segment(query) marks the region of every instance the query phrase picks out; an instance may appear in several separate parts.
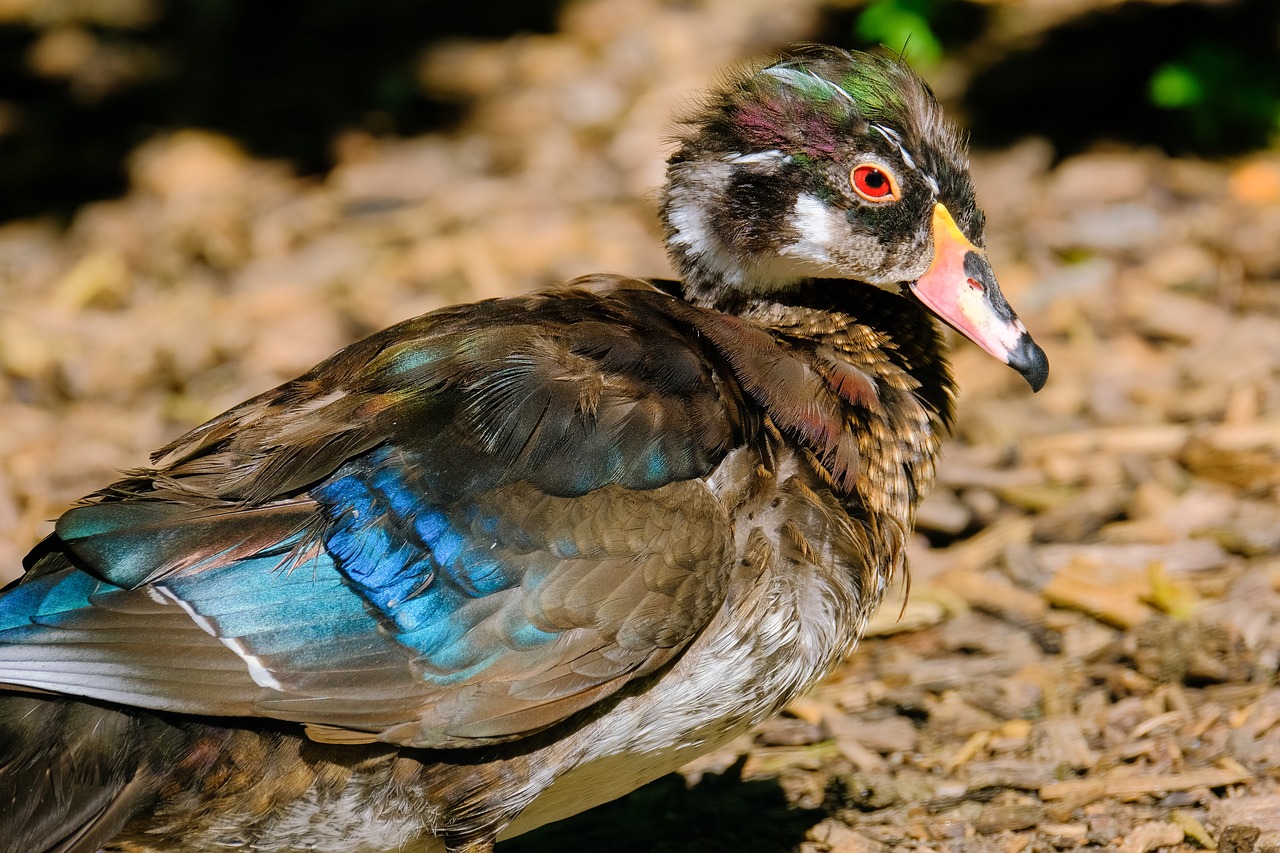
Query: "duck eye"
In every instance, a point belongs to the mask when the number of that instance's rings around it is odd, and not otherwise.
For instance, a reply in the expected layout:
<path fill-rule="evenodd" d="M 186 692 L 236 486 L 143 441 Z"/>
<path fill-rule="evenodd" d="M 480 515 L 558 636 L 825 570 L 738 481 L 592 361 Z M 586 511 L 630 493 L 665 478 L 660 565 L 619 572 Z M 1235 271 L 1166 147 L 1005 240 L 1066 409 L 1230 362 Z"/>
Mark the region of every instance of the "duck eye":
<path fill-rule="evenodd" d="M 852 170 L 850 178 L 851 184 L 857 194 L 868 201 L 875 202 L 897 201 L 900 195 L 896 182 L 890 173 L 875 165 L 864 164 L 856 167 Z"/>

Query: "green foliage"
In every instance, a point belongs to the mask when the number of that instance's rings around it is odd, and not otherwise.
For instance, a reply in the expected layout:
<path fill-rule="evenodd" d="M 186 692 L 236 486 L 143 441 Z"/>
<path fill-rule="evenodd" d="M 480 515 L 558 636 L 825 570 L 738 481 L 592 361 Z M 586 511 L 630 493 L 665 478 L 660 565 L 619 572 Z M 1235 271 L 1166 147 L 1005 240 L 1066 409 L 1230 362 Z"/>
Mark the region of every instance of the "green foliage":
<path fill-rule="evenodd" d="M 1193 71 L 1183 64 L 1171 62 L 1161 65 L 1152 76 L 1149 86 L 1151 100 L 1157 106 L 1168 109 L 1173 109 L 1192 106 L 1201 102 L 1204 97 L 1204 88 L 1200 79 Z"/>
<path fill-rule="evenodd" d="M 1247 132 L 1249 128 L 1265 128 L 1274 136 L 1280 136 L 1280 80 L 1266 64 L 1221 42 L 1203 41 L 1188 47 L 1176 59 L 1160 65 L 1152 75 L 1148 93 L 1153 105 L 1182 112 L 1192 133 L 1203 140 L 1232 133 Z"/>
<path fill-rule="evenodd" d="M 1191 44 L 1174 59 L 1158 66 L 1149 80 L 1148 95 L 1152 104 L 1163 109 L 1181 113 L 1191 133 L 1200 140 L 1211 140 L 1249 128 L 1269 128 L 1272 133 L 1280 132 L 1280 79 L 1275 76 L 1274 71 L 1231 46 L 1218 42 L 1207 40 Z"/>
<path fill-rule="evenodd" d="M 942 57 L 942 45 L 931 23 L 936 11 L 933 0 L 871 0 L 857 18 L 855 24 L 855 34 L 865 41 L 882 44 L 896 51 L 901 51 L 908 62 L 919 67 L 928 67 L 936 64 Z"/>

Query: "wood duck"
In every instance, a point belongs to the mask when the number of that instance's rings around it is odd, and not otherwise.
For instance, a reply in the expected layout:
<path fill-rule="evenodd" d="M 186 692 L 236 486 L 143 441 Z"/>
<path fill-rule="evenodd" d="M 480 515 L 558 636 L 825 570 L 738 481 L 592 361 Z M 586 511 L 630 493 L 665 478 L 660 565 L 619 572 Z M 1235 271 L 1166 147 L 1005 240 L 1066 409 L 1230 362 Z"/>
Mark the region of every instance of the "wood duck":
<path fill-rule="evenodd" d="M 12 851 L 491 851 L 496 841 L 617 797 L 746 731 L 819 680 L 850 651 L 903 559 L 915 508 L 930 483 L 955 392 L 934 314 L 1040 388 L 1048 362 L 1002 296 L 987 259 L 963 141 L 919 78 L 892 59 L 814 47 L 725 83 L 690 121 L 670 164 L 661 214 L 679 282 L 590 275 L 555 291 L 453 307 L 409 320 L 346 348 L 298 378 L 246 402 L 160 449 L 151 462 L 65 512 L 0 600 L 0 846 Z"/>

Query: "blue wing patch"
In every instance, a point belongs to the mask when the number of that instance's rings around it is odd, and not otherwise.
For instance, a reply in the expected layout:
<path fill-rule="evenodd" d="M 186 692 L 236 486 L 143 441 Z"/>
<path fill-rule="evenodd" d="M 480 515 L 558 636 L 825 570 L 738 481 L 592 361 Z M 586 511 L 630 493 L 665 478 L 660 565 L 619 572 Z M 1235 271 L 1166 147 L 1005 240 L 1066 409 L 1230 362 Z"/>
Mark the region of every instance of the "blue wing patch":
<path fill-rule="evenodd" d="M 486 664 L 511 648 L 530 649 L 554 641 L 560 633 L 541 629 L 526 620 L 508 619 L 496 645 L 493 631 L 474 632 L 475 625 L 504 610 L 503 616 L 513 616 L 525 586 L 535 579 L 528 569 L 550 565 L 546 559 L 512 560 L 511 542 L 500 541 L 498 516 L 482 512 L 474 502 L 447 507 L 434 502 L 430 489 L 414 481 L 392 447 L 384 446 L 340 469 L 332 480 L 311 492 L 331 520 L 323 538 L 325 546 L 351 584 L 393 630 L 393 637 L 420 657 L 424 676 L 441 685 L 474 677 Z M 525 543 L 527 551 L 533 551 L 534 543 Z"/>

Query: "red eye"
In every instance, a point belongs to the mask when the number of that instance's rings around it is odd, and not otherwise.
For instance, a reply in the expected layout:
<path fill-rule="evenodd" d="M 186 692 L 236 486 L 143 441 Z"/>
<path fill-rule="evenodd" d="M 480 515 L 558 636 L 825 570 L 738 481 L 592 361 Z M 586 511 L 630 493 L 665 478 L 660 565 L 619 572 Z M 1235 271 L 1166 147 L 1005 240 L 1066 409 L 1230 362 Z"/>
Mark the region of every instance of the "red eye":
<path fill-rule="evenodd" d="M 874 202 L 895 201 L 900 197 L 897 185 L 892 176 L 883 169 L 877 166 L 864 164 L 854 168 L 851 174 L 851 183 L 854 190 L 866 200 Z"/>

